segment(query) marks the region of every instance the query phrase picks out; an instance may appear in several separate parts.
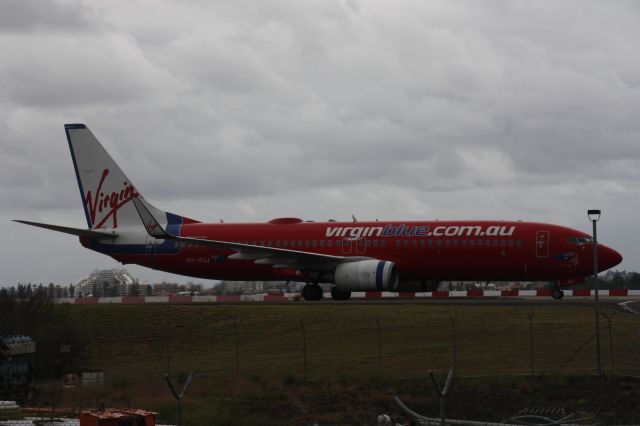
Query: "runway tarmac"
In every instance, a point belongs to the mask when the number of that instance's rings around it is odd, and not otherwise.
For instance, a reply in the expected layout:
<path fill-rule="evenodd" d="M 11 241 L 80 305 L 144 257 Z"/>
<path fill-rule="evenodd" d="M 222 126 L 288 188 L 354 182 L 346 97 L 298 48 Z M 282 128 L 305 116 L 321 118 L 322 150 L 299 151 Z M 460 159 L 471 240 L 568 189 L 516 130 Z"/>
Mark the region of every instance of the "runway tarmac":
<path fill-rule="evenodd" d="M 324 299 L 320 301 L 291 301 L 287 300 L 279 301 L 272 300 L 266 301 L 215 302 L 217 303 L 245 305 L 250 304 L 260 305 L 264 304 L 275 305 L 325 305 L 329 304 L 334 305 L 488 305 L 522 306 L 531 305 L 539 306 L 552 305 L 558 306 L 567 305 L 585 305 L 594 304 L 594 299 L 589 297 L 581 298 L 574 297 L 569 299 L 555 300 L 551 298 L 532 297 L 528 298 L 508 298 L 502 297 L 490 298 L 484 297 L 482 298 L 420 298 L 404 299 L 400 298 L 396 299 L 359 299 L 343 301 L 337 301 L 330 299 Z M 640 314 L 640 300 L 623 297 L 608 297 L 600 299 L 600 304 L 609 306 L 614 305 L 618 305 L 624 302 L 634 303 Z"/>

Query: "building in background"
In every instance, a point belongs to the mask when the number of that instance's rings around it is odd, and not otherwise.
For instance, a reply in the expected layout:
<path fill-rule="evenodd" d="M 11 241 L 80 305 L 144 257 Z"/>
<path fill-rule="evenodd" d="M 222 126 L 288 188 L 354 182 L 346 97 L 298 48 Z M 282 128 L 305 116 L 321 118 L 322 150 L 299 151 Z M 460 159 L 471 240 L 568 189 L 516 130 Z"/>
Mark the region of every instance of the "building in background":
<path fill-rule="evenodd" d="M 111 269 L 107 270 L 96 270 L 87 277 L 80 280 L 75 284 L 75 289 L 76 296 L 89 297 L 87 296 L 106 297 L 110 297 L 132 295 L 137 295 L 136 286 L 140 287 L 136 279 L 135 281 L 126 269 Z"/>
<path fill-rule="evenodd" d="M 278 281 L 222 281 L 214 287 L 214 294 L 250 294 L 263 293 L 272 291 L 289 292 L 298 292 L 305 283 Z M 326 291 L 330 291 L 330 285 L 327 285 Z"/>
<path fill-rule="evenodd" d="M 202 293 L 203 289 L 203 285 L 194 283 L 190 281 L 186 284 L 181 284 L 168 282 L 162 281 L 164 282 L 153 284 L 153 294 L 161 296 L 166 295 L 174 294 L 185 295 L 198 295 Z"/>
<path fill-rule="evenodd" d="M 219 294 L 237 294 L 258 293 L 263 292 L 264 288 L 264 281 L 221 281 L 215 288 Z"/>

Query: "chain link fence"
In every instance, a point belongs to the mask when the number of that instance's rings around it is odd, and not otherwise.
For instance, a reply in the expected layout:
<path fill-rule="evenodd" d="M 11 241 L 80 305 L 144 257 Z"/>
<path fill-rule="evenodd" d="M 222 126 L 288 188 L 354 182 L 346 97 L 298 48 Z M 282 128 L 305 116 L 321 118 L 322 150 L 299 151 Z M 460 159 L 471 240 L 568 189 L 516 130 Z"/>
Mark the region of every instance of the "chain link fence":
<path fill-rule="evenodd" d="M 133 378 L 163 372 L 173 374 L 191 371 L 214 378 L 264 376 L 282 377 L 286 375 L 333 378 L 376 375 L 397 378 L 421 376 L 428 368 L 445 370 L 454 365 L 458 376 L 503 375 L 541 375 L 591 373 L 596 369 L 595 335 L 593 311 L 588 308 L 566 310 L 542 307 L 501 310 L 440 310 L 441 315 L 416 312 L 403 316 L 403 306 L 397 306 L 393 314 L 388 309 L 375 317 L 352 316 L 347 312 L 320 319 L 316 316 L 304 320 L 304 313 L 294 320 L 286 317 L 281 321 L 272 317 L 243 319 L 239 317 L 209 321 L 205 318 L 194 324 L 178 315 L 159 316 L 156 323 L 139 324 L 126 321 L 104 327 L 104 322 L 93 325 L 95 338 L 91 340 L 78 368 L 104 370 L 106 383 L 124 377 Z M 604 309 L 601 322 L 602 360 L 605 371 L 610 373 L 636 375 L 640 373 L 640 317 L 614 309 Z"/>

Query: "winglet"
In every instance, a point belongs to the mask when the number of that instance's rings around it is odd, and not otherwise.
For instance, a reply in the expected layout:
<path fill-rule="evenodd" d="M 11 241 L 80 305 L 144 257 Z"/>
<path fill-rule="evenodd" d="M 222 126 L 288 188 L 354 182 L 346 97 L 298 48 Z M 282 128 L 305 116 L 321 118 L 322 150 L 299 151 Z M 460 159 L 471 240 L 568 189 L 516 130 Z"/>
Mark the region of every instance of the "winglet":
<path fill-rule="evenodd" d="M 175 238 L 175 236 L 165 231 L 162 226 L 152 214 L 141 197 L 137 196 L 132 199 L 132 200 L 135 207 L 139 215 L 148 234 L 156 238 L 165 239 L 171 239 Z"/>

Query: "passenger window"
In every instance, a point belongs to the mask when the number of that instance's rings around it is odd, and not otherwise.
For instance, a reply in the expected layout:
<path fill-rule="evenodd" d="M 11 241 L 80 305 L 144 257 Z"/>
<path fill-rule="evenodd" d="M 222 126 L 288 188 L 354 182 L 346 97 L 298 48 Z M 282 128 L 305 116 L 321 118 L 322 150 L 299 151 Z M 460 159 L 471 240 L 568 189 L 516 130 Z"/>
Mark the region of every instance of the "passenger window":
<path fill-rule="evenodd" d="M 461 240 L 461 245 L 464 247 L 466 247 L 467 243 L 467 241 L 468 240 L 465 239 Z"/>
<path fill-rule="evenodd" d="M 320 240 L 319 242 L 319 246 L 321 247 L 325 247 L 325 242 L 324 240 Z"/>
<path fill-rule="evenodd" d="M 381 240 L 380 242 L 380 246 L 383 247 L 385 247 L 386 243 L 386 242 L 385 240 Z"/>
<path fill-rule="evenodd" d="M 482 247 L 483 245 L 483 240 L 479 240 L 481 239 L 477 240 L 477 245 L 478 247 Z"/>
<path fill-rule="evenodd" d="M 445 241 L 445 247 L 449 247 L 450 245 L 450 241 L 451 240 L 447 239 Z"/>
<path fill-rule="evenodd" d="M 413 247 L 417 247 L 418 241 L 416 240 L 412 240 L 412 243 Z"/>
<path fill-rule="evenodd" d="M 500 242 L 500 244 L 502 247 L 506 247 L 506 240 L 502 239 Z"/>
<path fill-rule="evenodd" d="M 428 244 L 429 247 L 432 247 L 433 245 L 433 240 L 431 239 L 429 239 L 427 244 Z"/>
<path fill-rule="evenodd" d="M 311 247 L 317 247 L 317 241 L 315 240 L 313 240 L 311 245 L 313 246 Z"/>
<path fill-rule="evenodd" d="M 425 240 L 420 240 L 420 246 L 423 247 L 425 246 Z"/>
<path fill-rule="evenodd" d="M 516 240 L 516 245 L 519 247 L 523 246 L 522 245 L 522 241 L 523 240 L 520 239 Z"/>
<path fill-rule="evenodd" d="M 333 245 L 333 240 L 328 240 L 327 243 L 327 247 L 332 247 Z"/>
<path fill-rule="evenodd" d="M 401 246 L 401 242 L 400 240 L 396 240 L 395 243 L 396 247 L 400 247 Z"/>
<path fill-rule="evenodd" d="M 458 241 L 459 240 L 455 239 L 453 241 L 453 246 L 456 247 L 458 246 Z"/>
<path fill-rule="evenodd" d="M 499 240 L 495 239 L 493 241 L 493 246 L 496 247 L 498 246 L 498 241 Z"/>
<path fill-rule="evenodd" d="M 437 241 L 436 239 L 436 245 L 437 247 L 441 247 L 442 245 L 442 240 L 438 239 Z"/>
<path fill-rule="evenodd" d="M 514 245 L 514 241 L 513 239 L 509 239 L 508 243 L 509 247 L 513 247 Z"/>
<path fill-rule="evenodd" d="M 404 246 L 407 247 L 409 246 L 409 240 L 404 240 Z"/>

